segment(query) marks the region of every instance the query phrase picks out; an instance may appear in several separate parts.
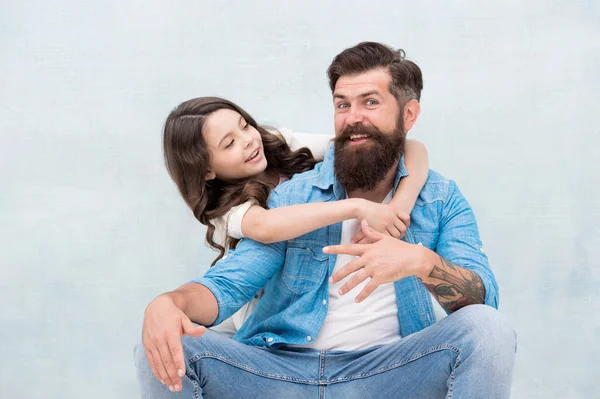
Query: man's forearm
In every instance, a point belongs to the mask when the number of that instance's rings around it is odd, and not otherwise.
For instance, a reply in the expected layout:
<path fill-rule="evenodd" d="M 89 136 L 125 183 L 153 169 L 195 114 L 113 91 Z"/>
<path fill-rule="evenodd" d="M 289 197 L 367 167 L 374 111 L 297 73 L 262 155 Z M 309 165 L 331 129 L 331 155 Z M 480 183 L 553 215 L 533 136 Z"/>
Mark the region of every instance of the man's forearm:
<path fill-rule="evenodd" d="M 208 288 L 201 284 L 194 283 L 190 283 L 184 285 L 173 291 L 166 294 L 172 299 L 176 306 L 180 309 L 194 322 L 201 325 L 208 326 L 212 325 L 216 319 L 219 311 L 217 301 L 214 295 Z"/>
<path fill-rule="evenodd" d="M 485 300 L 485 288 L 479 275 L 475 272 L 453 264 L 431 250 L 424 248 L 426 250 L 423 267 L 423 272 L 417 276 L 425 286 L 436 298 L 442 307 L 448 311 L 453 312 L 465 306 L 473 304 L 483 304 Z"/>

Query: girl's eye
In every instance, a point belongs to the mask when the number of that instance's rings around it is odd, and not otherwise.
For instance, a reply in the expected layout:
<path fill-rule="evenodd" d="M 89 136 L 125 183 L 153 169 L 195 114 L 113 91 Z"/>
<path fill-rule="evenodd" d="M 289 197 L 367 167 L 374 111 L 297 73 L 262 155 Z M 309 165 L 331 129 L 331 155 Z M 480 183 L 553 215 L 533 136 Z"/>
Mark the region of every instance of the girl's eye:
<path fill-rule="evenodd" d="M 246 122 L 243 128 L 245 130 L 250 126 L 248 122 Z"/>
<path fill-rule="evenodd" d="M 379 103 L 376 100 L 370 99 L 366 101 L 367 105 L 374 106 L 372 105 L 376 105 Z"/>
<path fill-rule="evenodd" d="M 235 140 L 231 140 L 224 148 L 226 148 L 226 149 L 231 147 L 233 145 L 234 141 Z"/>

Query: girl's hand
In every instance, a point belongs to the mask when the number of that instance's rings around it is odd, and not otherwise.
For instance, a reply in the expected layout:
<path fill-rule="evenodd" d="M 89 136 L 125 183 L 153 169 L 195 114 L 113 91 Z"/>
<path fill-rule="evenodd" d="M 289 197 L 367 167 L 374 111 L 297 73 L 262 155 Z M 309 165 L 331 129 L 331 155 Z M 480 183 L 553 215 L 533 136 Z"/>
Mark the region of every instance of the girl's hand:
<path fill-rule="evenodd" d="M 404 212 L 400 211 L 392 204 L 382 204 L 366 200 L 360 205 L 358 218 L 366 220 L 369 226 L 373 229 L 384 234 L 400 239 L 405 235 L 407 229 L 410 224 L 410 216 Z M 365 235 L 362 229 L 354 235 L 350 242 L 360 244 L 370 243 L 370 238 Z"/>

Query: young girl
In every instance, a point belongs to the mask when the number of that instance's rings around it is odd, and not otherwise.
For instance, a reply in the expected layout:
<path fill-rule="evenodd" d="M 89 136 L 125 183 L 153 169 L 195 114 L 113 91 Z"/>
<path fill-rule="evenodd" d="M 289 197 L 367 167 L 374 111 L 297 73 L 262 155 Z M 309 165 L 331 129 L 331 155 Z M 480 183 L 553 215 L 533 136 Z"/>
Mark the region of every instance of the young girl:
<path fill-rule="evenodd" d="M 325 154 L 333 137 L 328 135 L 296 134 L 284 131 L 285 137 L 258 124 L 249 114 L 232 102 L 217 97 L 201 97 L 184 102 L 174 109 L 167 118 L 164 130 L 164 152 L 167 169 L 187 204 L 201 223 L 207 226 L 206 241 L 220 252 L 211 267 L 244 237 L 265 243 L 288 240 L 320 228 L 349 219 L 365 219 L 375 229 L 399 238 L 403 236 L 410 221 L 409 215 L 428 174 L 427 152 L 423 144 L 408 139 L 405 148 L 405 165 L 410 175 L 402 179 L 392 201 L 386 205 L 356 198 L 324 203 L 311 203 L 273 209 L 266 209 L 268 196 L 273 188 L 294 175 L 311 169 Z M 233 325 L 231 329 L 219 325 L 221 332 L 230 334 L 238 329 L 254 307 L 252 302 L 232 317 Z M 353 240 L 359 242 L 361 237 L 356 235 Z"/>

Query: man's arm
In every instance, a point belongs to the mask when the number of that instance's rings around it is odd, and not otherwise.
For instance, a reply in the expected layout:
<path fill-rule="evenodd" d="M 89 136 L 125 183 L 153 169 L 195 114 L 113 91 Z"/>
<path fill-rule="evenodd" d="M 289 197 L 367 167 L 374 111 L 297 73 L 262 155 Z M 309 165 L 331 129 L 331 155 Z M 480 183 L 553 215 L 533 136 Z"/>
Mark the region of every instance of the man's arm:
<path fill-rule="evenodd" d="M 217 324 L 230 316 L 253 297 L 266 283 L 284 262 L 286 243 L 277 243 L 266 245 L 245 239 L 239 243 L 237 248 L 229 253 L 227 257 L 221 260 L 202 277 L 182 286 L 174 291 L 161 295 L 149 304 L 145 312 L 142 339 L 149 365 L 157 378 L 175 392 L 181 390 L 181 377 L 186 373 L 181 339 L 182 335 L 201 336 L 205 331 L 205 326 Z M 273 208 L 278 205 L 275 199 L 270 199 L 269 203 Z"/>
<path fill-rule="evenodd" d="M 358 257 L 335 272 L 331 278 L 331 282 L 335 283 L 355 273 L 340 289 L 340 294 L 345 294 L 366 279 L 371 278 L 356 298 L 356 302 L 360 302 L 370 295 L 379 285 L 396 281 L 409 276 L 417 276 L 449 313 L 469 304 L 486 304 L 498 308 L 498 292 L 496 280 L 489 266 L 487 257 L 482 250 L 476 223 L 472 210 L 454 183 L 450 182 L 449 193 L 443 206 L 438 243 L 435 252 L 421 245 L 407 243 L 382 234 L 370 228 L 366 222 L 362 220 L 362 231 L 370 243 L 362 245 L 348 244 L 325 247 L 322 252 L 329 254 L 346 254 Z"/>
<path fill-rule="evenodd" d="M 425 248 L 424 262 L 422 272 L 417 275 L 430 292 L 436 297 L 443 308 L 449 312 L 455 311 L 467 305 L 474 304 L 486 304 L 498 308 L 498 289 L 495 277 L 490 268 L 488 259 L 483 251 L 475 216 L 470 206 L 454 182 L 450 180 L 447 198 L 443 206 L 440 224 L 440 231 L 435 252 Z"/>
<path fill-rule="evenodd" d="M 188 283 L 171 292 L 164 294 L 171 298 L 173 302 L 192 322 L 205 326 L 209 326 L 213 324 L 217 317 L 219 309 L 216 297 L 208 288 L 200 284 L 192 283 Z"/>
<path fill-rule="evenodd" d="M 427 248 L 424 248 L 425 253 L 424 258 L 425 259 L 423 268 L 425 273 L 417 276 L 424 285 L 434 296 L 445 310 L 449 312 L 453 312 L 465 306 L 473 304 L 484 304 L 486 290 L 480 276 L 474 271 L 457 266 Z"/>

